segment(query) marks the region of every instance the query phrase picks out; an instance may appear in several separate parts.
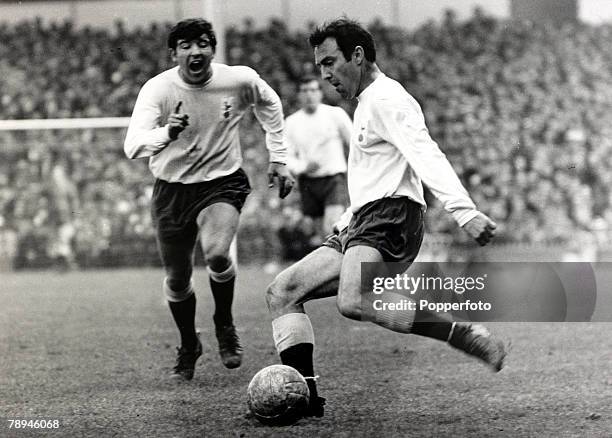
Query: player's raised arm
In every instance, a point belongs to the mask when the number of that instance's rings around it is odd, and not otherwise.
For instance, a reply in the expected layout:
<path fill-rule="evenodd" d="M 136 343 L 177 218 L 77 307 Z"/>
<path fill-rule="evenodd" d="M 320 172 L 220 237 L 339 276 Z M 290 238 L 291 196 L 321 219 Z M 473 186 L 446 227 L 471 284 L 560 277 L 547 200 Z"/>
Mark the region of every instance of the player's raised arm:
<path fill-rule="evenodd" d="M 495 225 L 488 217 L 478 211 L 445 155 L 439 148 L 437 144 L 430 136 L 425 124 L 423 116 L 416 102 L 402 101 L 391 101 L 381 100 L 376 107 L 376 123 L 380 124 L 382 136 L 391 143 L 397 146 L 421 180 L 443 204 L 445 210 L 449 212 L 460 226 L 464 227 L 474 219 L 480 217 L 465 230 L 480 243 L 485 244 L 492 238 Z"/>
<path fill-rule="evenodd" d="M 161 126 L 161 106 L 155 95 L 154 86 L 150 81 L 144 85 L 139 93 L 131 118 L 124 143 L 124 152 L 129 159 L 148 157 L 155 155 L 168 145 L 172 141 L 168 125 Z"/>

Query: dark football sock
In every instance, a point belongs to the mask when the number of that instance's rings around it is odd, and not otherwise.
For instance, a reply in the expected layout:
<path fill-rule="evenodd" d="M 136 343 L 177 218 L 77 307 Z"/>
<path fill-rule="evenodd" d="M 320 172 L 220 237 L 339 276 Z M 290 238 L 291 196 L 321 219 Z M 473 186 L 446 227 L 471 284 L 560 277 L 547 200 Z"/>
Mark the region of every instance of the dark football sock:
<path fill-rule="evenodd" d="M 222 283 L 215 281 L 211 278 L 209 278 L 212 293 L 215 303 L 215 312 L 213 318 L 214 322 L 217 327 L 221 327 L 233 324 L 232 311 L 231 312 L 234 294 L 235 276 L 228 281 Z"/>
<path fill-rule="evenodd" d="M 418 335 L 440 340 L 445 342 L 449 340 L 449 336 L 451 332 L 453 323 L 441 317 L 434 313 L 423 311 L 418 311 L 415 316 L 415 320 L 413 323 L 411 333 Z"/>
<path fill-rule="evenodd" d="M 313 344 L 307 343 L 300 343 L 286 349 L 279 354 L 282 363 L 294 368 L 304 376 L 308 385 L 311 399 L 315 399 L 318 396 L 315 379 L 310 377 L 314 377 L 313 354 L 314 347 Z"/>
<path fill-rule="evenodd" d="M 191 350 L 195 348 L 197 344 L 197 339 L 195 327 L 195 322 L 196 300 L 195 294 L 192 294 L 190 297 L 183 301 L 179 302 L 168 302 L 172 314 L 175 322 L 179 330 L 181 339 L 181 346 L 187 349 Z"/>

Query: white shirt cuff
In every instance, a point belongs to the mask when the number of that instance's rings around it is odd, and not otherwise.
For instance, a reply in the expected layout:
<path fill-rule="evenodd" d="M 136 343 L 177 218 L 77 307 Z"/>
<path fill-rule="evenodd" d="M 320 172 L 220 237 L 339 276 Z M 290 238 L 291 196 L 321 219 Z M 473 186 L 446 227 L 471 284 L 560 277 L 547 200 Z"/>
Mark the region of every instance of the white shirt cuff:
<path fill-rule="evenodd" d="M 452 213 L 453 217 L 460 227 L 462 227 L 471 220 L 479 214 L 479 210 L 469 209 L 461 209 L 463 210 L 458 210 Z"/>

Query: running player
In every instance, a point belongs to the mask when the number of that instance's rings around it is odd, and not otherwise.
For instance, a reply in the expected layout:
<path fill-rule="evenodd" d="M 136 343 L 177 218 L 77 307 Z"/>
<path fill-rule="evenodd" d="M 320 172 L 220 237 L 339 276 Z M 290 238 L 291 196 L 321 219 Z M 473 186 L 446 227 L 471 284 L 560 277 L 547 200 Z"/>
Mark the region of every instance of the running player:
<path fill-rule="evenodd" d="M 180 334 L 181 344 L 172 376 L 181 379 L 192 380 L 196 361 L 202 353 L 202 346 L 195 328 L 196 299 L 192 282 L 193 258 L 197 239 L 199 234 L 215 303 L 214 321 L 221 359 L 226 368 L 236 368 L 241 364 L 242 350 L 232 317 L 231 307 L 233 302 L 236 267 L 229 254 L 230 245 L 236 233 L 241 209 L 250 190 L 248 178 L 242 168 L 238 125 L 245 112 L 252 107 L 266 134 L 266 144 L 270 157 L 268 173 L 270 183 L 278 181 L 280 198 L 284 198 L 291 190 L 294 181 L 286 167 L 287 152 L 282 140 L 283 116 L 280 98 L 252 69 L 242 66 L 229 66 L 214 62 L 216 39 L 211 23 L 202 19 L 189 19 L 178 22 L 170 31 L 167 41 L 172 60 L 179 65 L 150 79 L 142 88 L 137 99 L 124 144 L 125 153 L 130 159 L 149 157 L 149 167 L 156 179 L 152 200 L 152 212 L 160 254 L 165 270 L 163 289 Z"/>

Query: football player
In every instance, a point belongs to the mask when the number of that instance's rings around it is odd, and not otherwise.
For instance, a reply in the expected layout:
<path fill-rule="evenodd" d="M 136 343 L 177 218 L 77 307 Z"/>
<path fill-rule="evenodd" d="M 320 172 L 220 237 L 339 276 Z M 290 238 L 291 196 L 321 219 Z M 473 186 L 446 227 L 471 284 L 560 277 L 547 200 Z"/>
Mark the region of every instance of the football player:
<path fill-rule="evenodd" d="M 221 359 L 226 368 L 236 368 L 241 364 L 242 350 L 232 316 L 231 307 L 233 302 L 236 267 L 230 256 L 230 246 L 237 230 L 240 212 L 250 191 L 249 181 L 242 167 L 238 127 L 241 117 L 252 107 L 266 134 L 266 144 L 270 158 L 268 172 L 269 182 L 279 184 L 279 197 L 284 198 L 292 190 L 293 180 L 286 166 L 287 153 L 282 136 L 284 122 L 280 99 L 268 84 L 252 69 L 244 66 L 230 66 L 214 62 L 217 41 L 211 23 L 199 18 L 180 21 L 169 32 L 167 42 L 171 57 L 177 66 L 161 73 L 144 84 L 137 99 L 124 143 L 125 154 L 130 158 L 148 158 L 150 170 L 156 179 L 152 199 L 152 213 L 165 274 L 162 287 L 180 335 L 177 362 L 172 375 L 179 379 L 192 380 L 196 361 L 202 353 L 202 346 L 195 328 L 196 299 L 192 277 L 194 250 L 199 235 L 205 258 L 215 304 L 214 321 Z"/>
<path fill-rule="evenodd" d="M 395 332 L 416 334 L 440 340 L 484 361 L 497 371 L 502 368 L 505 355 L 504 344 L 492 336 L 483 326 L 451 322 L 434 313 L 423 311 L 397 311 L 390 306 L 374 311 L 372 294 L 362 291 L 361 267 L 363 262 L 400 262 L 409 264 L 416 258 L 423 238 L 423 219 L 425 208 L 423 184 L 441 201 L 446 210 L 467 233 L 482 245 L 486 245 L 495 234 L 496 223 L 477 209 L 445 156 L 429 135 L 419 103 L 398 83 L 384 74 L 376 64 L 376 52 L 373 36 L 355 21 L 339 19 L 313 31 L 309 40 L 323 79 L 329 82 L 344 99 L 359 99 L 353 122 L 348 163 L 348 186 L 350 206 L 336 226 L 336 231 L 322 246 L 279 274 L 268 288 L 267 301 L 273 317 L 273 337 L 282 363 L 296 368 L 308 381 L 311 396 L 308 416 L 322 416 L 324 412 L 324 399 L 318 396 L 314 376 L 313 356 L 314 336 L 312 325 L 304 310 L 304 303 L 313 299 L 337 295 L 337 306 L 341 314 L 348 318 L 360 321 L 369 321 Z M 375 296 L 384 302 L 393 303 L 404 297 L 390 290 Z"/>

